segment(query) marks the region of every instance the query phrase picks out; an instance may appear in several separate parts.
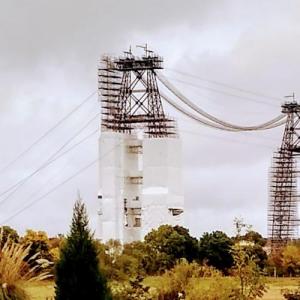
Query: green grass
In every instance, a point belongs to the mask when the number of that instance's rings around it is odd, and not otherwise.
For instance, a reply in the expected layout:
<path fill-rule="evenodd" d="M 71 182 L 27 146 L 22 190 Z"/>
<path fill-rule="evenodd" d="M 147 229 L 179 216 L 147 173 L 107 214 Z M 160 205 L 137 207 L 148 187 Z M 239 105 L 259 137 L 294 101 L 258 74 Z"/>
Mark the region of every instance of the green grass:
<path fill-rule="evenodd" d="M 299 285 L 300 287 L 300 278 L 278 278 L 266 277 L 266 284 L 268 288 L 267 292 L 266 293 L 262 299 L 265 300 L 283 300 L 284 298 L 282 295 L 281 291 L 284 289 L 296 289 Z M 151 277 L 147 277 L 144 282 L 146 286 L 147 285 L 153 287 L 157 287 L 161 285 L 161 282 L 160 277 L 153 276 Z M 210 280 L 210 278 L 202 278 L 198 280 L 200 284 L 200 281 L 202 285 L 208 285 Z"/>
<path fill-rule="evenodd" d="M 267 292 L 262 299 L 265 300 L 282 300 L 284 299 L 281 293 L 281 289 L 296 289 L 300 284 L 300 278 L 276 278 L 266 277 L 266 283 L 268 287 L 268 291 Z M 54 282 L 33 282 L 26 285 L 26 290 L 32 300 L 46 300 L 47 298 L 52 300 L 54 296 Z M 160 282 L 160 278 L 155 276 L 147 277 L 144 282 L 147 286 L 155 287 L 159 286 Z M 209 284 L 209 278 L 205 279 L 198 279 L 202 281 L 202 284 Z"/>

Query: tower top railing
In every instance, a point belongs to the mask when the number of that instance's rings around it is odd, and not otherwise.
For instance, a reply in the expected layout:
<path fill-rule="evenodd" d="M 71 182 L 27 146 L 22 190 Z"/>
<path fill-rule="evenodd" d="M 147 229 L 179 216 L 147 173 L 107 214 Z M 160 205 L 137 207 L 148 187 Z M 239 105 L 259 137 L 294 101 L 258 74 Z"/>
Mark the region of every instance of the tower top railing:
<path fill-rule="evenodd" d="M 293 102 L 286 102 L 281 106 L 282 108 L 282 113 L 293 113 L 300 112 L 300 104 L 297 102 L 295 101 L 291 101 Z"/>

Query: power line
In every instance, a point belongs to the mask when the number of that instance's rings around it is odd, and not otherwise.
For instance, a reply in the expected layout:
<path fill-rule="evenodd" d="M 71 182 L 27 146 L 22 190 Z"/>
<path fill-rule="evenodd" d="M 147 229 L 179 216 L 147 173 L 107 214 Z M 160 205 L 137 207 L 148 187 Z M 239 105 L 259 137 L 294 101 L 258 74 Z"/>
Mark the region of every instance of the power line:
<path fill-rule="evenodd" d="M 57 128 L 65 121 L 74 113 L 78 110 L 86 103 L 91 100 L 93 96 L 98 92 L 96 91 L 95 91 L 87 97 L 80 103 L 68 113 L 53 126 L 49 129 L 35 141 L 23 151 L 19 154 L 16 157 L 16 158 L 11 161 L 7 164 L 0 170 L 0 175 L 13 165 L 21 158 L 25 155 L 30 151 L 47 136 L 51 133 Z"/>
<path fill-rule="evenodd" d="M 80 174 L 87 170 L 101 159 L 103 158 L 121 144 L 117 144 L 112 148 L 97 159 L 92 161 L 79 170 L 69 177 L 62 182 L 55 186 L 47 192 L 41 196 L 31 202 L 6 219 L 0 223 L 3 225 L 11 220 L 35 204 L 41 201 L 49 195 L 54 192 L 62 186 L 64 185 Z"/>
<path fill-rule="evenodd" d="M 42 170 L 47 167 L 59 158 L 61 156 L 57 157 L 57 156 L 61 151 L 86 128 L 90 125 L 92 121 L 93 121 L 98 117 L 100 113 L 98 113 L 91 119 L 82 127 L 69 139 L 57 150 L 39 167 L 37 169 L 27 176 L 20 180 L 15 184 L 11 186 L 3 192 L 0 194 L 0 198 L 1 197 L 10 191 L 11 191 L 4 199 L 0 201 L 0 204 L 2 204 L 6 201 L 21 187 L 31 178 Z M 70 151 L 64 151 L 66 152 L 64 153 L 68 152 Z"/>
<path fill-rule="evenodd" d="M 215 84 L 221 86 L 239 91 L 245 93 L 251 94 L 255 96 L 272 99 L 273 100 L 282 101 L 282 99 L 277 97 L 272 96 L 261 93 L 248 90 L 233 86 L 228 84 L 213 80 L 209 79 L 205 79 L 197 75 L 191 74 L 174 69 L 170 68 L 166 68 L 166 69 L 179 74 L 189 77 L 198 79 L 202 81 Z"/>

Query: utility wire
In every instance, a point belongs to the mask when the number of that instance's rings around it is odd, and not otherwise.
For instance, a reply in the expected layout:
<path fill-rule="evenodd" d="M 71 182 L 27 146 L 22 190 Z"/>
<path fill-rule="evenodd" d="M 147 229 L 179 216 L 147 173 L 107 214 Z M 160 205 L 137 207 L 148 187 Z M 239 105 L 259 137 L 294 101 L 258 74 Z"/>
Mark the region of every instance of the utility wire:
<path fill-rule="evenodd" d="M 170 70 L 171 71 L 182 75 L 185 76 L 198 79 L 202 81 L 215 84 L 221 86 L 239 91 L 245 93 L 251 94 L 255 96 L 272 99 L 273 100 L 282 101 L 282 99 L 281 98 L 263 94 L 264 93 L 260 93 L 237 87 L 224 83 L 219 82 L 214 80 L 209 79 L 205 79 L 197 75 L 191 74 L 174 69 L 170 68 L 166 68 L 166 70 Z"/>
<path fill-rule="evenodd" d="M 0 198 L 1 197 L 7 193 L 10 192 L 4 199 L 0 201 L 0 204 L 2 204 L 6 201 L 22 186 L 31 178 L 42 170 L 47 167 L 59 158 L 57 155 L 73 140 L 85 129 L 98 117 L 100 113 L 98 113 L 91 119 L 82 127 L 69 139 L 57 150 L 39 167 L 37 169 L 27 176 L 20 180 L 15 184 L 11 186 L 0 194 Z"/>
<path fill-rule="evenodd" d="M 98 92 L 96 91 L 95 91 L 87 97 L 60 120 L 53 126 L 49 129 L 21 153 L 16 156 L 16 158 L 11 161 L 7 164 L 1 169 L 0 170 L 0 175 L 4 172 L 17 162 L 18 160 L 24 156 L 46 137 L 62 124 L 64 122 L 74 113 L 80 109 L 84 104 L 91 100 L 93 96 Z"/>
<path fill-rule="evenodd" d="M 49 195 L 54 192 L 61 187 L 88 169 L 100 160 L 102 159 L 112 151 L 120 145 L 120 144 L 115 145 L 115 146 L 105 153 L 100 157 L 99 158 L 92 161 L 79 170 L 69 177 L 62 182 L 58 184 L 41 196 L 32 201 L 22 208 L 12 215 L 1 222 L 1 226 L 5 224 L 23 212 L 31 207 L 35 204 L 41 201 L 47 197 Z"/>

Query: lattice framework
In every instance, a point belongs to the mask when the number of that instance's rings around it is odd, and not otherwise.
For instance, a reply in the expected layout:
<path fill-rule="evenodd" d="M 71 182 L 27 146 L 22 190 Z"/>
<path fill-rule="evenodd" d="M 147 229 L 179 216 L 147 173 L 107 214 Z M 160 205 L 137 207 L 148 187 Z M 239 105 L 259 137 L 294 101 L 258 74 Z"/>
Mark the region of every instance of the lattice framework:
<path fill-rule="evenodd" d="M 107 130 L 131 134 L 136 128 L 143 128 L 145 134 L 151 137 L 163 137 L 175 135 L 175 125 L 174 121 L 166 116 L 163 108 L 156 77 L 156 71 L 162 69 L 163 58 L 146 49 L 145 54 L 141 57 L 134 56 L 131 52 L 125 52 L 124 56 L 116 58 L 107 56 L 103 57 L 99 71 L 99 86 L 102 98 L 101 100 L 102 106 L 102 129 Z"/>
<path fill-rule="evenodd" d="M 282 105 L 282 112 L 286 114 L 287 118 L 281 146 L 274 154 L 273 161 L 270 172 L 270 198 L 268 212 L 268 232 L 270 244 L 273 251 L 282 248 L 289 241 L 297 237 L 299 221 L 298 216 L 298 204 L 299 196 L 297 188 L 297 181 L 299 172 L 297 166 L 297 158 L 300 153 L 300 137 L 299 133 L 300 127 L 300 105 L 294 101 Z"/>

